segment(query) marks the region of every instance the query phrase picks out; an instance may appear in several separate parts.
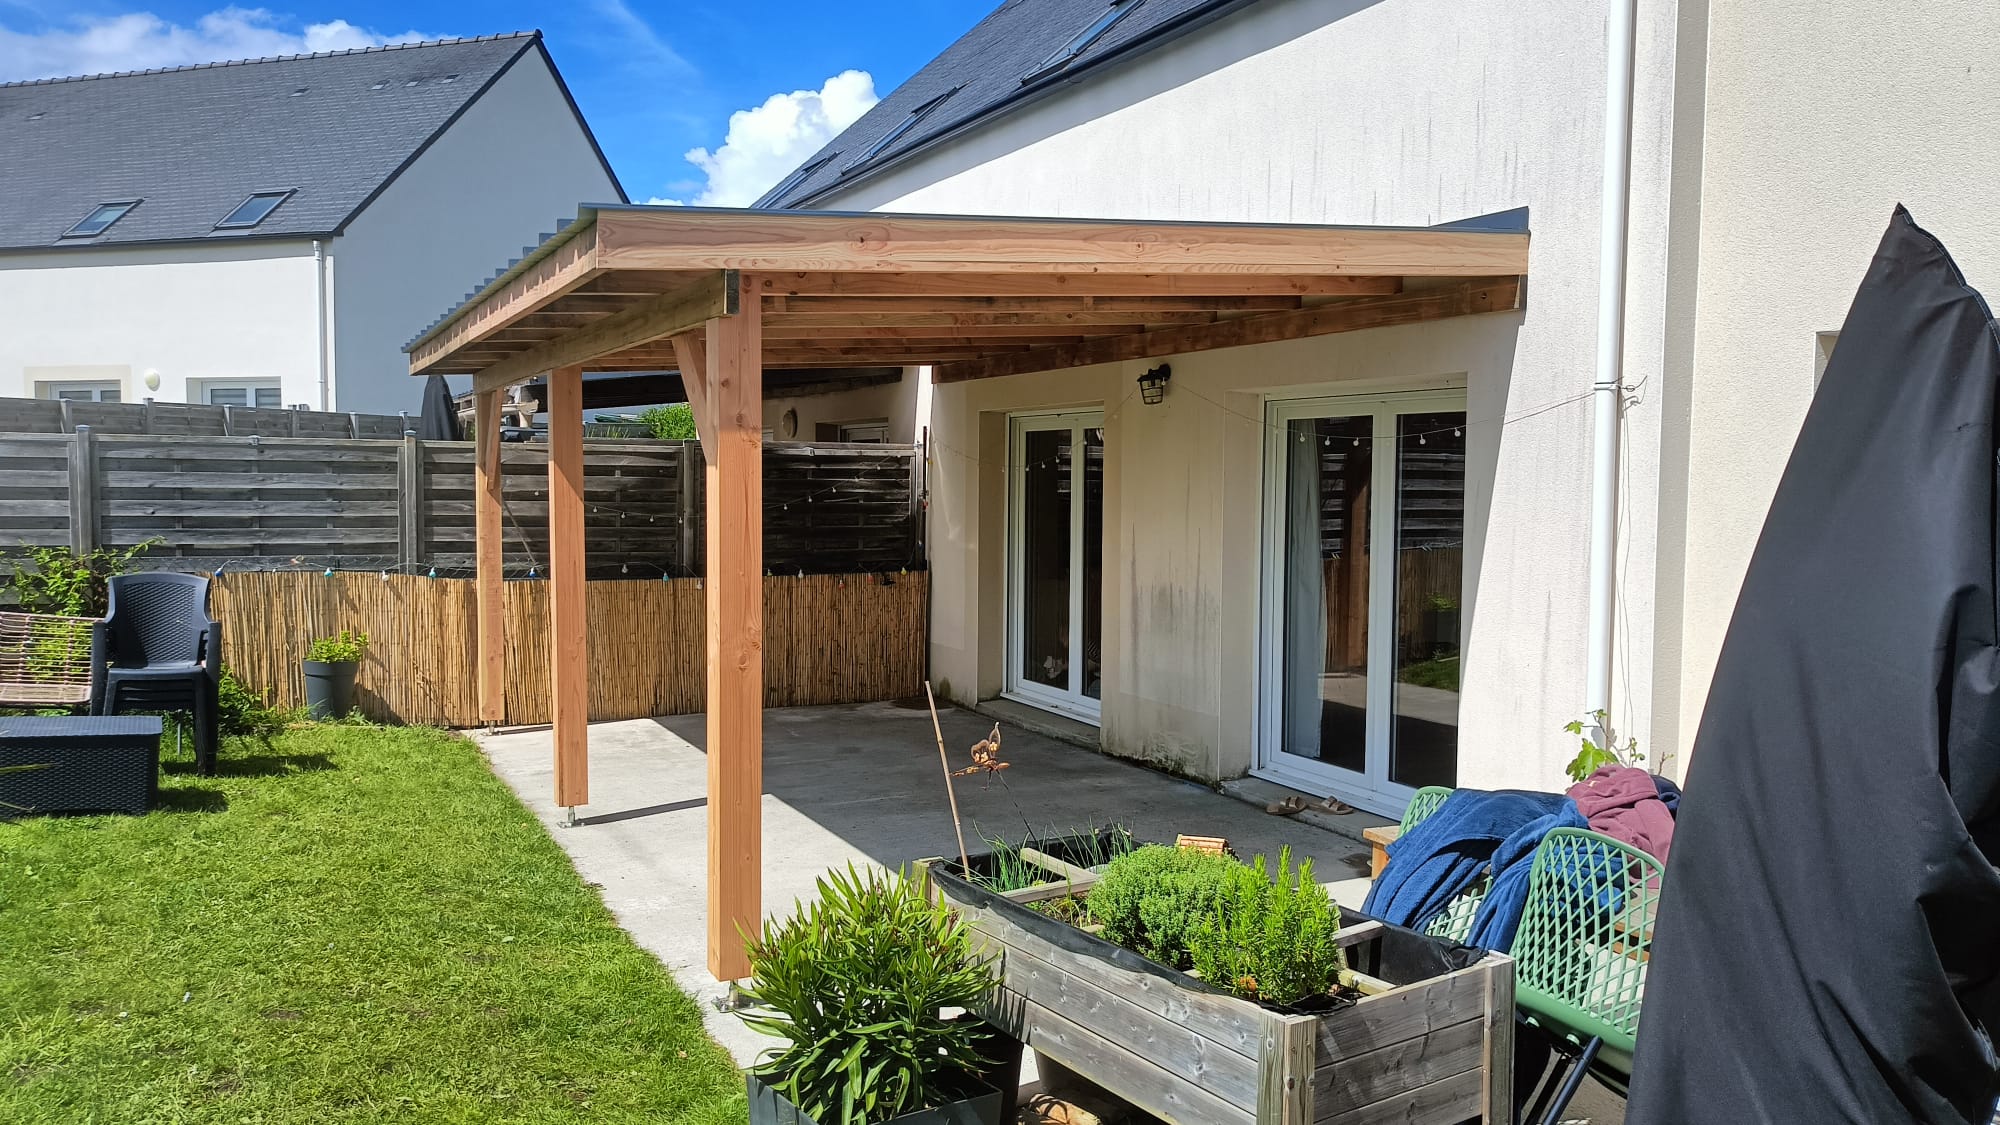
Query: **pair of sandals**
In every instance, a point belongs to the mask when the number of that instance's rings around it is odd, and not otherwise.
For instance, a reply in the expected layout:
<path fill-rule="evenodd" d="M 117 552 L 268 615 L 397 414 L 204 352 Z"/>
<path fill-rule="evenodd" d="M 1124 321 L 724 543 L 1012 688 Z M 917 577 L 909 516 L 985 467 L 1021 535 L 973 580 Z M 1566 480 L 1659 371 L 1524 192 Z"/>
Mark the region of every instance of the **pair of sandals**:
<path fill-rule="evenodd" d="M 1354 807 L 1329 796 L 1318 802 L 1310 802 L 1301 796 L 1293 795 L 1267 805 L 1267 813 L 1279 816 L 1294 816 L 1308 810 L 1339 815 L 1349 814 L 1355 811 Z"/>

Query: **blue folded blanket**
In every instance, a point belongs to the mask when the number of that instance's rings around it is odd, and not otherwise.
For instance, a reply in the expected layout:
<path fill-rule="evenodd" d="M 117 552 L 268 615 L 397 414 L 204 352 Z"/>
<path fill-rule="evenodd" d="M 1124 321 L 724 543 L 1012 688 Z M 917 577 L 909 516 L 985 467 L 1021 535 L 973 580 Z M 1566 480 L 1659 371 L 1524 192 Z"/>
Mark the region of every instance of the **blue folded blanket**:
<path fill-rule="evenodd" d="M 1389 862 L 1371 888 L 1362 910 L 1393 923 L 1420 930 L 1491 869 L 1495 881 L 1476 917 L 1467 943 L 1498 950 L 1510 949 L 1525 903 L 1534 850 L 1548 831 L 1558 827 L 1588 827 L 1573 801 L 1561 794 L 1523 791 L 1453 791 L 1435 812 L 1387 847 Z"/>

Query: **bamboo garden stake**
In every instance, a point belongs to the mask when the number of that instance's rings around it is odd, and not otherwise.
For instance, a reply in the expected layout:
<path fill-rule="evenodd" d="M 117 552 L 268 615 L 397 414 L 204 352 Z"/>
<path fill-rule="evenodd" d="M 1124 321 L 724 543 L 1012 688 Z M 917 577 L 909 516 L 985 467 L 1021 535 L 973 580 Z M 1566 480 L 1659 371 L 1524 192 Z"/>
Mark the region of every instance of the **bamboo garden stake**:
<path fill-rule="evenodd" d="M 931 715 L 942 767 L 960 852 L 962 868 L 969 874 L 969 860 L 966 850 L 955 794 L 952 772 L 942 738 L 941 729 L 930 684 L 926 679 L 925 692 Z"/>

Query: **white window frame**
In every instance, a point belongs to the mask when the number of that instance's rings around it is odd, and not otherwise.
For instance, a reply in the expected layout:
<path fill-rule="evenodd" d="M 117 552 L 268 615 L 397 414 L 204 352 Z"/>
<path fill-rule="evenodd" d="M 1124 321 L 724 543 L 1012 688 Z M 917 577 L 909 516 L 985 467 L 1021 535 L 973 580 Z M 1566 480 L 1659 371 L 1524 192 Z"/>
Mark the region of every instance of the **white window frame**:
<path fill-rule="evenodd" d="M 217 378 L 194 381 L 194 400 L 200 405 L 229 405 L 241 408 L 268 409 L 280 409 L 284 407 L 282 382 L 276 379 L 262 378 Z M 229 404 L 217 403 L 212 400 L 212 392 L 227 389 L 242 389 L 245 393 L 245 402 L 241 404 Z M 268 406 L 259 406 L 256 401 L 257 391 L 266 389 L 275 390 L 278 401 Z"/>
<path fill-rule="evenodd" d="M 1092 428 L 1104 432 L 1104 413 L 1098 409 L 1018 413 L 1008 416 L 1007 593 L 1004 615 L 1006 663 L 1002 696 L 1093 725 L 1101 725 L 1102 701 L 1082 694 L 1085 655 L 1083 565 L 1085 449 L 1082 433 Z M 1022 617 L 1025 604 L 1025 454 L 1027 433 L 1061 429 L 1072 430 L 1072 487 L 1070 510 L 1069 666 L 1076 674 L 1080 687 L 1073 693 L 1026 680 L 1021 674 L 1025 641 Z M 1104 433 L 1108 473 L 1108 432 Z"/>
<path fill-rule="evenodd" d="M 889 439 L 888 427 L 889 423 L 887 419 L 871 419 L 837 423 L 839 430 L 839 441 L 846 443 L 887 443 Z M 854 431 L 871 432 L 880 435 L 873 437 L 856 437 Z"/>
<path fill-rule="evenodd" d="M 89 398 L 67 400 L 99 403 L 106 402 L 118 403 L 123 401 L 123 388 L 121 382 L 114 380 L 40 380 L 35 383 L 36 397 L 45 400 L 62 401 L 59 391 L 89 391 Z M 102 396 L 108 391 L 118 396 L 108 400 Z"/>
<path fill-rule="evenodd" d="M 1468 395 L 1464 388 L 1295 398 L 1268 397 L 1265 403 L 1266 434 L 1261 481 L 1260 574 L 1258 633 L 1259 674 L 1256 705 L 1254 775 L 1309 792 L 1330 793 L 1349 804 L 1383 816 L 1399 817 L 1417 790 L 1389 780 L 1393 733 L 1395 573 L 1393 558 L 1384 574 L 1371 556 L 1369 582 L 1365 768 L 1361 774 L 1283 751 L 1283 617 L 1285 481 L 1290 422 L 1301 418 L 1372 416 L 1375 456 L 1371 464 L 1369 521 L 1377 544 L 1396 527 L 1398 415 L 1467 410 Z"/>

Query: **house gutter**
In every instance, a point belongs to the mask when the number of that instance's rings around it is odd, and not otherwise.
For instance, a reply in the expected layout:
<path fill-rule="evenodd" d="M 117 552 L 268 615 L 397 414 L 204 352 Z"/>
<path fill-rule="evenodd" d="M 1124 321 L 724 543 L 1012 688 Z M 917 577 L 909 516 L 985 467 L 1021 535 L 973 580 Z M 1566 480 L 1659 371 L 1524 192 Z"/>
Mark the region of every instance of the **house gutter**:
<path fill-rule="evenodd" d="M 1593 497 L 1590 532 L 1589 607 L 1585 707 L 1588 717 L 1603 713 L 1598 743 L 1609 737 L 1615 614 L 1618 491 L 1628 240 L 1637 0 L 1609 0 L 1607 7 L 1607 71 L 1600 248 L 1597 364 L 1593 395 L 1594 416 Z"/>
<path fill-rule="evenodd" d="M 323 412 L 331 411 L 330 388 L 330 375 L 327 302 L 328 296 L 327 270 L 328 266 L 324 240 L 316 239 L 312 242 L 315 266 L 318 350 L 317 358 L 318 380 L 318 409 Z"/>

